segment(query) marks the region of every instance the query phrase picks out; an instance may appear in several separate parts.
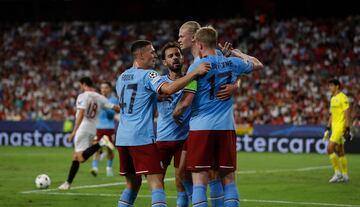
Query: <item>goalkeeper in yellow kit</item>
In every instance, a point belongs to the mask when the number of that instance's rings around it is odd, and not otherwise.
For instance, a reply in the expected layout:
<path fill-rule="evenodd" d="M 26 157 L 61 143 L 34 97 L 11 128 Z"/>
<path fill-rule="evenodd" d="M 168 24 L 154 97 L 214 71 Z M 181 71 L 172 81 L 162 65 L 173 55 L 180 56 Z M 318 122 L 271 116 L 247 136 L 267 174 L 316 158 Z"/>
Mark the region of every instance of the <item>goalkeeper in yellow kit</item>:
<path fill-rule="evenodd" d="M 348 97 L 344 93 L 340 91 L 340 83 L 338 79 L 333 79 L 329 81 L 329 88 L 332 95 L 330 103 L 330 116 L 327 127 L 324 133 L 324 139 L 328 139 L 330 134 L 331 129 L 331 134 L 327 149 L 330 160 L 335 172 L 333 177 L 329 181 L 330 183 L 339 182 L 349 182 L 348 169 L 348 165 L 347 160 L 345 156 L 344 145 L 345 140 L 350 141 L 352 137 L 351 136 L 349 127 L 350 123 L 350 110 L 349 106 Z"/>

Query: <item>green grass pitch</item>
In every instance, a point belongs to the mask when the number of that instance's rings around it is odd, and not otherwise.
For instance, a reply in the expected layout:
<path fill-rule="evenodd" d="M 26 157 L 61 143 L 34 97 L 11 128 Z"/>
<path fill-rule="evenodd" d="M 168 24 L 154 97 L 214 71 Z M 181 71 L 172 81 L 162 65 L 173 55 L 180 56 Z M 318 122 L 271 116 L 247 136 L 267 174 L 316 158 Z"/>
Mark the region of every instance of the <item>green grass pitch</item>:
<path fill-rule="evenodd" d="M 105 177 L 106 160 L 101 161 L 99 175 L 95 178 L 91 176 L 89 172 L 91 161 L 82 164 L 70 191 L 59 191 L 55 189 L 66 179 L 71 161 L 72 149 L 64 148 L 11 147 L 0 146 L 0 207 L 70 207 L 84 206 L 88 207 L 107 206 L 116 206 L 120 194 L 124 187 L 124 178 L 117 175 L 119 167 L 117 151 L 114 162 L 114 177 Z M 328 180 L 333 174 L 327 155 L 311 154 L 250 153 L 240 152 L 238 158 L 237 185 L 241 195 L 241 206 L 294 206 L 360 206 L 360 155 L 348 155 L 350 183 L 343 183 L 329 184 Z M 167 174 L 166 189 L 168 207 L 176 207 L 176 193 L 173 179 L 174 175 L 173 167 L 170 167 Z M 150 192 L 146 183 L 144 183 L 134 206 L 149 206 L 151 201 Z M 43 173 L 48 174 L 52 182 L 49 190 L 37 190 L 34 183 L 35 177 Z"/>

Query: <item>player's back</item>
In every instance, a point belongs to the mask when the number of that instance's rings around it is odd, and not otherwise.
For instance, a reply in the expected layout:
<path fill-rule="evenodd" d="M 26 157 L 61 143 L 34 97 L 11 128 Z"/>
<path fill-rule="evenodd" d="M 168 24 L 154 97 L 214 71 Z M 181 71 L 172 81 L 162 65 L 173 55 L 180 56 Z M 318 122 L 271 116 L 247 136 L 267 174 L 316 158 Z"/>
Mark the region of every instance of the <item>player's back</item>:
<path fill-rule="evenodd" d="M 242 74 L 249 74 L 252 70 L 252 65 L 243 61 L 238 58 L 232 57 L 228 58 L 224 56 L 213 56 L 209 55 L 209 56 L 202 58 L 194 64 L 190 66 L 189 71 L 194 70 L 200 63 L 207 62 L 211 64 L 211 70 L 206 75 L 202 76 L 197 79 L 197 90 L 193 101 L 191 118 L 190 123 L 190 130 L 233 130 L 234 128 L 233 108 L 232 107 L 233 101 L 232 97 L 224 101 L 217 98 L 216 95 L 222 85 L 229 84 L 233 84 L 238 76 Z"/>
<path fill-rule="evenodd" d="M 95 133 L 96 129 L 96 124 L 97 124 L 100 111 L 104 106 L 107 102 L 107 100 L 105 97 L 98 93 L 93 91 L 85 91 L 85 92 L 79 95 L 78 97 L 77 104 L 77 108 L 83 108 L 85 112 L 84 117 L 80 125 L 78 130 L 83 130 Z"/>
<path fill-rule="evenodd" d="M 117 81 L 116 88 L 119 99 L 119 105 L 121 106 L 119 126 L 118 125 L 116 144 L 118 146 L 133 146 L 149 144 L 155 141 L 154 125 L 153 120 L 154 114 L 154 110 L 156 106 L 156 88 L 152 87 L 152 84 L 160 78 L 156 72 L 152 70 L 147 70 L 132 68 L 130 68 L 120 75 Z"/>

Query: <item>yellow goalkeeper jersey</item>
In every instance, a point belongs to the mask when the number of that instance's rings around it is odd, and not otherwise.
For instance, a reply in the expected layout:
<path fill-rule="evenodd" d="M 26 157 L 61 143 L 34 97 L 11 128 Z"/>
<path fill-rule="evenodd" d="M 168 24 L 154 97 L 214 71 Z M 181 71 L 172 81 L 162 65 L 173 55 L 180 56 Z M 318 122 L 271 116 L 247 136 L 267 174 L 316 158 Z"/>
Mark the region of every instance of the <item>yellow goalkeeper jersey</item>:
<path fill-rule="evenodd" d="M 332 96 L 330 103 L 330 110 L 332 119 L 331 126 L 333 131 L 336 130 L 344 130 L 345 124 L 345 110 L 349 108 L 349 104 L 348 97 L 342 92 L 341 92 L 334 96 Z"/>

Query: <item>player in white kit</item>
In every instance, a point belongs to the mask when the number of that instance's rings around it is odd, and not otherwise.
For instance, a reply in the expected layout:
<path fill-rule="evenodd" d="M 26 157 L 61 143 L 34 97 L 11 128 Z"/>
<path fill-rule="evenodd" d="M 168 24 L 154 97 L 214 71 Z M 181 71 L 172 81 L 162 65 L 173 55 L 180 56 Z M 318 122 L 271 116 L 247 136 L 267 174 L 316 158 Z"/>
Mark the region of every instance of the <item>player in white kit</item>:
<path fill-rule="evenodd" d="M 76 113 L 76 119 L 75 126 L 73 130 L 68 139 L 70 141 L 74 140 L 74 145 L 75 151 L 74 151 L 72 164 L 69 172 L 68 179 L 61 185 L 59 187 L 60 190 L 68 190 L 79 168 L 80 163 L 84 162 L 91 156 L 102 146 L 106 146 L 110 148 L 110 149 L 114 149 L 114 146 L 110 140 L 106 136 L 101 139 L 97 144 L 92 145 L 93 139 L 96 134 L 96 125 L 98 120 L 100 109 L 105 108 L 112 109 L 117 112 L 120 112 L 120 107 L 109 102 L 104 96 L 97 93 L 93 87 L 93 83 L 89 77 L 84 77 L 80 79 L 80 87 L 83 92 L 78 97 L 76 103 L 77 112 Z"/>

